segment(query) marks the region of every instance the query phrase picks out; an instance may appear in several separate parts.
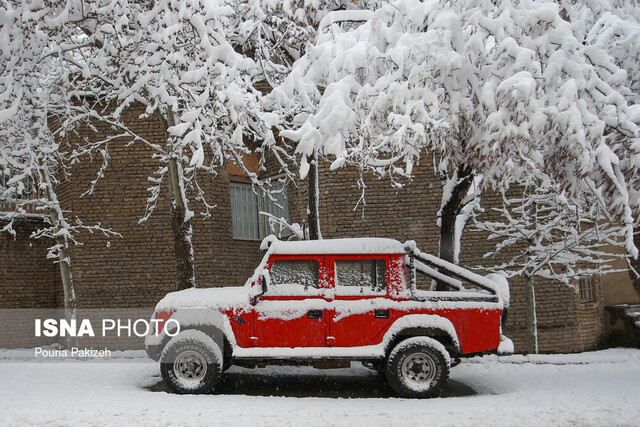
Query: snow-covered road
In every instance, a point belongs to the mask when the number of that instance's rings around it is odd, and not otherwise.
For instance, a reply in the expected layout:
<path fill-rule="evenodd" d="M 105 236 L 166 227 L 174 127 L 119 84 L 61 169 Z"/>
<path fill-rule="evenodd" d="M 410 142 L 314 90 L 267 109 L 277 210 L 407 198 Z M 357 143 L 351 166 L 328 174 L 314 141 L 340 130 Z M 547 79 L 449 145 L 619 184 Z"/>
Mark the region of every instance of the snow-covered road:
<path fill-rule="evenodd" d="M 349 369 L 334 370 L 282 367 L 251 370 L 231 368 L 216 395 L 184 396 L 167 393 L 159 375 L 158 365 L 141 358 L 126 359 L 118 357 L 108 362 L 60 362 L 52 363 L 16 362 L 16 351 L 0 351 L 0 425 L 168 425 L 275 425 L 279 426 L 318 425 L 361 425 L 366 426 L 413 425 L 640 425 L 640 349 L 612 349 L 603 351 L 571 355 L 487 357 L 470 359 L 452 369 L 450 382 L 442 398 L 427 400 L 396 399 L 382 378 L 358 364 Z"/>

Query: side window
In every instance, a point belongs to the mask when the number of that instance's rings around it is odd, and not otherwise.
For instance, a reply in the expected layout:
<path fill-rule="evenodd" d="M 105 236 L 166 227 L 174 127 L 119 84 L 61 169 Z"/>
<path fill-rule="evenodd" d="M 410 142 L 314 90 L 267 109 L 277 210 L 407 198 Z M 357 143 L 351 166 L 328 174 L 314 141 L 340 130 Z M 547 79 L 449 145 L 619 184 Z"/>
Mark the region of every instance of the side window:
<path fill-rule="evenodd" d="M 270 280 L 270 289 L 266 290 L 268 295 L 319 295 L 321 291 L 319 288 L 319 268 L 317 260 L 275 260 L 269 272 Z"/>
<path fill-rule="evenodd" d="M 336 260 L 335 265 L 336 281 L 336 295 L 385 295 L 387 290 L 386 269 L 386 264 L 384 260 L 378 259 L 372 259 L 368 260 Z"/>

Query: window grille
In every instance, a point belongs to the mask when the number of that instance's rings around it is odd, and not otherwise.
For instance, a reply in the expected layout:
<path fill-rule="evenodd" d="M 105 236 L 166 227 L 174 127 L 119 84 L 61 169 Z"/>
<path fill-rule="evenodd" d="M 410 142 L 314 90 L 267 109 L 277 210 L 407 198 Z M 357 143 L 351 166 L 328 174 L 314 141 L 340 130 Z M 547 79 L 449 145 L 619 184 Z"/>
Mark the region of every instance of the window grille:
<path fill-rule="evenodd" d="M 285 222 L 289 222 L 289 214 L 286 187 L 283 183 L 274 184 L 271 188 L 269 194 L 264 193 L 256 194 L 250 184 L 236 183 L 231 183 L 230 188 L 233 232 L 233 237 L 237 239 L 260 240 L 272 233 L 267 217 L 263 215 L 259 215 L 259 212 L 265 212 L 269 213 L 277 218 L 284 218 Z M 283 230 L 278 237 L 283 237 L 288 234 L 288 230 Z"/>
<path fill-rule="evenodd" d="M 579 279 L 579 287 L 580 301 L 585 302 L 594 301 L 594 295 L 593 282 L 591 276 L 581 276 Z"/>

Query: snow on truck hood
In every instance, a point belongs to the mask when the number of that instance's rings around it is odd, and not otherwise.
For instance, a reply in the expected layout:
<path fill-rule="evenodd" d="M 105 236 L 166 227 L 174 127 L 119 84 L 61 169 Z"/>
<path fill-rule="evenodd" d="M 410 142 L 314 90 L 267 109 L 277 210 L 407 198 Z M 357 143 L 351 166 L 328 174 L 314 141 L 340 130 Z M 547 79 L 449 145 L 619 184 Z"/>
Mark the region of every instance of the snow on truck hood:
<path fill-rule="evenodd" d="M 242 307 L 249 304 L 249 296 L 246 287 L 222 287 L 220 288 L 198 288 L 188 289 L 167 294 L 163 299 L 158 302 L 155 310 L 169 310 L 181 308 L 227 309 L 237 307 Z"/>

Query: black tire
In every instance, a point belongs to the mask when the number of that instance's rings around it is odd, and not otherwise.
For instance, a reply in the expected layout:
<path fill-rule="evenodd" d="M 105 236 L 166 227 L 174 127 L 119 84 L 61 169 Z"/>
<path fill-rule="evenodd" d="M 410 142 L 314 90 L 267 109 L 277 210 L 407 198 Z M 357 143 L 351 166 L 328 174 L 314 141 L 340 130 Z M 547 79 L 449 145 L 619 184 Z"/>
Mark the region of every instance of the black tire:
<path fill-rule="evenodd" d="M 160 359 L 160 365 L 162 377 L 174 391 L 180 394 L 200 394 L 212 392 L 220 379 L 222 372 L 222 354 L 212 338 L 202 332 L 194 330 L 189 330 L 181 333 L 171 339 L 165 348 Z"/>
<path fill-rule="evenodd" d="M 435 340 L 427 337 L 413 337 L 400 342 L 392 351 L 388 358 L 386 368 L 386 375 L 388 383 L 397 394 L 403 397 L 416 398 L 437 397 L 442 391 L 448 380 L 449 375 L 450 361 L 448 353 L 442 344 Z"/>

